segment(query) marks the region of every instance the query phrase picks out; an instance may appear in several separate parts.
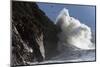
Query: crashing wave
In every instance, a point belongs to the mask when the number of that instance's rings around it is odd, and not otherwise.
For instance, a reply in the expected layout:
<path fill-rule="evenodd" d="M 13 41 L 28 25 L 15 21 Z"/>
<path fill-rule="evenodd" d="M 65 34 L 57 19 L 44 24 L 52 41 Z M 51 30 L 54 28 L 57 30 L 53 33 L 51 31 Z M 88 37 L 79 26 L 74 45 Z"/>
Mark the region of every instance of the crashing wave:
<path fill-rule="evenodd" d="M 61 44 L 68 46 L 66 47 L 74 47 L 85 50 L 95 49 L 95 47 L 93 43 L 91 42 L 92 36 L 91 37 L 92 32 L 91 34 L 91 28 L 88 26 L 82 23 L 78 20 L 73 17 L 70 17 L 68 10 L 65 8 L 62 10 L 61 11 L 57 17 L 56 19 L 56 23 L 55 21 L 56 25 L 58 25 L 61 29 L 63 31 L 58 34 L 59 40 L 58 44 L 62 45 Z"/>

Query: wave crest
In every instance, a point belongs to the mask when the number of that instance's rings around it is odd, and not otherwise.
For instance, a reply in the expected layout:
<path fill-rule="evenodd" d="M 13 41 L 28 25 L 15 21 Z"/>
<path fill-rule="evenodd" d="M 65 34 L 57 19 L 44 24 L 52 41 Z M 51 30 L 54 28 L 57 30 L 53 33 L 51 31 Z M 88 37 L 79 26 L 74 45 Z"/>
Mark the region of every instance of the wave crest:
<path fill-rule="evenodd" d="M 59 40 L 58 44 L 62 44 L 67 46 L 68 47 L 74 47 L 87 50 L 90 49 L 95 49 L 94 45 L 91 41 L 92 38 L 91 33 L 92 35 L 91 31 L 91 28 L 88 26 L 82 23 L 77 19 L 73 18 L 75 17 L 70 17 L 68 10 L 65 8 L 59 13 L 58 17 L 57 17 L 55 22 L 57 26 L 58 25 L 61 29 L 63 31 L 58 34 Z"/>

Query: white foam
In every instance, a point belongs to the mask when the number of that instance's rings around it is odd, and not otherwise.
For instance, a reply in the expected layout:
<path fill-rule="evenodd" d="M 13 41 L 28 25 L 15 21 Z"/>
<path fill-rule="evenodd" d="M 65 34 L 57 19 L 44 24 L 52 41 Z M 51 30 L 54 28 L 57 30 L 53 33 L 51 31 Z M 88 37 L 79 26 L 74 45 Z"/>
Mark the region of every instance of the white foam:
<path fill-rule="evenodd" d="M 77 19 L 73 18 L 75 17 L 70 17 L 70 16 L 68 11 L 65 7 L 59 14 L 57 18 L 56 19 L 55 24 L 56 22 L 56 25 L 60 26 L 60 27 L 62 31 L 62 32 L 58 34 L 59 40 L 58 44 L 63 44 L 67 46 L 72 46 L 70 47 L 74 46 L 78 48 L 87 50 L 90 49 L 94 49 L 96 48 L 92 45 L 94 45 L 91 41 L 92 36 L 91 35 L 91 28 L 88 26 L 82 23 Z"/>

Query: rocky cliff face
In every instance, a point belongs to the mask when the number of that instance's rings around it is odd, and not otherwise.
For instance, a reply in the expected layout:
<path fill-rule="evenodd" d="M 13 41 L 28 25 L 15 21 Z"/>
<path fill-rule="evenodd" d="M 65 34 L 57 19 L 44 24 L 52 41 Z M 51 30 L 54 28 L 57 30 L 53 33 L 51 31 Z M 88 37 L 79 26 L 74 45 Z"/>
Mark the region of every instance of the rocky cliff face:
<path fill-rule="evenodd" d="M 58 46 L 57 43 L 58 40 L 57 33 L 60 31 L 58 27 L 55 26 L 57 25 L 54 25 L 52 21 L 48 18 L 42 10 L 40 10 L 36 3 L 30 2 L 24 2 L 12 1 L 12 21 L 11 19 L 12 28 L 11 35 L 12 35 L 11 39 L 12 39 L 11 51 L 12 57 L 11 56 L 12 62 L 11 60 L 12 65 L 25 65 L 29 63 L 29 62 L 33 62 L 37 61 L 40 62 L 44 60 L 44 59 L 47 60 L 54 56 L 58 54 L 57 47 Z M 45 59 L 41 53 L 41 49 L 43 51 L 40 47 L 41 45 L 45 47 L 44 48 L 45 52 L 44 51 Z"/>

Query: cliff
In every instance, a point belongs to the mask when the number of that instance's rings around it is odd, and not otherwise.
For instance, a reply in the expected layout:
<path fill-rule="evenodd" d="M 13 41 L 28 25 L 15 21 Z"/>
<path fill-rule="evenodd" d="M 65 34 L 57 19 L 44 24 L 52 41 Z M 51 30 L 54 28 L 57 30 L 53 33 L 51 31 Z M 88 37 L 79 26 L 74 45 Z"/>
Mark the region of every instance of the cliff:
<path fill-rule="evenodd" d="M 11 48 L 12 53 L 11 51 L 12 56 L 11 61 L 12 65 L 25 65 L 29 63 L 27 62 L 34 62 L 36 61 L 41 62 L 41 61 L 50 59 L 51 57 L 56 56 L 59 52 L 58 53 L 57 48 L 58 44 L 57 46 L 58 39 L 57 34 L 60 30 L 45 14 L 41 9 L 40 11 L 40 9 L 36 3 L 32 2 L 26 2 L 16 1 L 12 1 L 12 14 L 11 18 L 12 16 L 11 25 L 12 23 L 11 30 L 12 28 L 11 33 L 12 37 L 11 35 L 12 42 L 11 46 L 12 50 Z M 44 56 L 45 54 L 45 59 L 43 57 L 40 50 L 39 49 L 41 45 L 41 42 L 44 47 L 45 52 Z"/>

